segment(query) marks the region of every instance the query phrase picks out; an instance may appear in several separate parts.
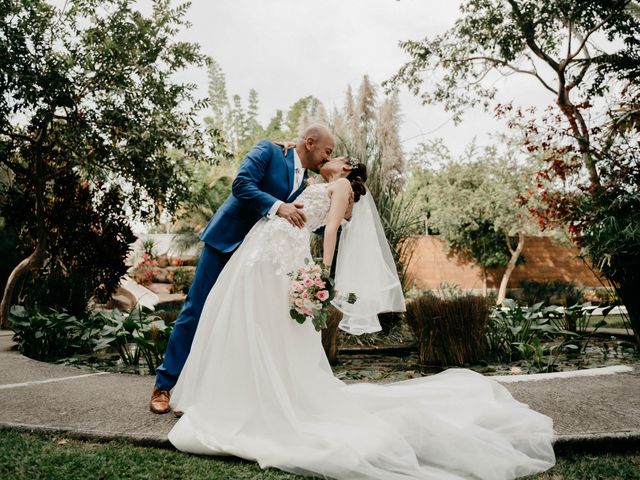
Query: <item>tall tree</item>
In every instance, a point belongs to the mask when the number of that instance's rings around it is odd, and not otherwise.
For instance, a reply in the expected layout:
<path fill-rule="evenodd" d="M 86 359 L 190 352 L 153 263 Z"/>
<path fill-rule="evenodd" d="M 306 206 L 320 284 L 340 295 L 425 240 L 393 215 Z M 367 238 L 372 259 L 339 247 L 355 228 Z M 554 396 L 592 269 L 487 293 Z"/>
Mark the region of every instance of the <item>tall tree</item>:
<path fill-rule="evenodd" d="M 155 0 L 148 16 L 136 10 L 134 0 L 70 0 L 60 9 L 42 0 L 28 1 L 6 0 L 0 10 L 0 79 L 0 163 L 15 176 L 15 187 L 31 205 L 32 217 L 25 220 L 33 250 L 12 272 L 5 288 L 0 311 L 0 320 L 5 326 L 14 290 L 28 273 L 42 267 L 50 253 L 49 239 L 56 235 L 55 224 L 65 220 L 52 215 L 58 180 L 88 182 L 91 194 L 99 197 L 106 195 L 100 185 L 123 186 L 128 194 L 122 198 L 121 212 L 114 212 L 112 220 L 119 224 L 127 220 L 122 213 L 151 217 L 156 213 L 154 206 L 160 204 L 170 212 L 188 195 L 191 163 L 205 158 L 203 138 L 196 122 L 197 111 L 204 105 L 193 98 L 193 85 L 176 82 L 174 74 L 192 65 L 205 65 L 205 60 L 196 45 L 175 40 L 176 33 L 184 26 L 188 3 L 171 9 L 168 0 Z M 171 155 L 171 149 L 181 152 L 180 156 Z"/>
<path fill-rule="evenodd" d="M 277 110 L 275 114 L 271 119 L 265 130 L 265 138 L 271 138 L 277 140 L 284 140 L 286 135 L 284 129 L 284 112 L 281 110 Z"/>
<path fill-rule="evenodd" d="M 481 104 L 487 107 L 497 91 L 490 82 L 492 72 L 501 75 L 525 75 L 536 79 L 541 87 L 552 94 L 558 107 L 568 124 L 581 153 L 582 162 L 592 185 L 598 185 L 600 181 L 595 158 L 589 153 L 590 137 L 588 121 L 583 114 L 581 106 L 592 103 L 593 97 L 604 93 L 607 84 L 594 72 L 619 72 L 615 65 L 621 63 L 638 65 L 638 50 L 640 34 L 640 25 L 630 8 L 637 5 L 631 0 L 562 0 L 558 1 L 538 0 L 466 0 L 460 5 L 461 16 L 450 30 L 429 40 L 402 42 L 402 47 L 412 57 L 386 85 L 392 87 L 405 83 L 414 94 L 420 94 L 424 103 L 442 103 L 459 120 L 466 107 Z M 607 47 L 597 46 L 593 43 L 597 36 L 606 38 L 601 42 Z M 429 78 L 431 87 L 426 88 L 424 84 L 425 77 Z"/>
<path fill-rule="evenodd" d="M 223 162 L 227 161 L 229 156 L 235 157 L 238 163 L 257 141 L 264 136 L 265 131 L 258 121 L 259 107 L 259 93 L 254 89 L 249 90 L 245 108 L 242 97 L 238 94 L 234 94 L 229 101 L 225 76 L 220 66 L 213 58 L 209 58 L 209 83 L 208 92 L 212 115 L 206 116 L 204 120 L 213 132 L 211 141 L 219 145 L 221 154 L 216 160 Z"/>
<path fill-rule="evenodd" d="M 437 230 L 450 250 L 469 258 L 482 269 L 483 287 L 486 293 L 487 272 L 501 267 L 505 268 L 499 287 L 497 302 L 502 303 L 505 298 L 509 279 L 519 260 L 524 246 L 525 236 L 538 230 L 526 207 L 520 200 L 534 183 L 535 169 L 520 162 L 515 157 L 513 151 L 500 152 L 494 147 L 487 147 L 481 151 L 471 144 L 461 159 L 454 160 L 449 152 L 436 142 L 432 144 L 445 163 L 438 168 L 429 165 L 427 146 L 423 146 L 422 152 L 427 154 L 427 161 L 422 164 L 428 175 L 413 179 L 424 184 L 411 187 L 424 196 L 423 201 L 429 214 L 429 226 Z"/>
<path fill-rule="evenodd" d="M 213 114 L 212 120 L 215 127 L 223 129 L 229 105 L 227 93 L 225 74 L 215 59 L 211 58 L 208 68 L 208 90 L 210 107 Z"/>
<path fill-rule="evenodd" d="M 300 133 L 302 128 L 309 123 L 314 117 L 321 102 L 316 97 L 309 95 L 310 96 L 303 97 L 296 101 L 289 109 L 286 116 L 286 126 L 288 130 L 289 137 L 295 139 Z"/>
<path fill-rule="evenodd" d="M 613 287 L 626 308 L 638 344 L 640 345 L 640 298 L 637 294 L 640 288 L 640 89 L 637 82 L 624 86 L 609 111 L 599 117 L 599 124 L 591 129 L 591 154 L 597 158 L 601 184 L 595 187 L 585 182 L 579 168 L 580 151 L 570 143 L 571 132 L 552 115 L 546 116 L 540 124 L 530 122 L 522 112 L 513 112 L 511 122 L 525 133 L 527 148 L 532 156 L 542 159 L 546 166 L 538 172 L 537 184 L 530 199 L 541 200 L 540 204 L 531 206 L 541 225 L 546 227 L 559 225 L 565 227 L 570 237 L 580 249 L 582 256 L 596 266 Z"/>

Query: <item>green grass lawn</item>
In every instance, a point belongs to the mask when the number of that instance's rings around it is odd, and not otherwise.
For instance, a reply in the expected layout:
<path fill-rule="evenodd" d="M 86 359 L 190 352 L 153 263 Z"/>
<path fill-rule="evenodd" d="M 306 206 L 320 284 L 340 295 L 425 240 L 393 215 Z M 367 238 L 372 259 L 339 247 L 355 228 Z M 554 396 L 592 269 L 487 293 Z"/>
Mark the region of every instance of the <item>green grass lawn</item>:
<path fill-rule="evenodd" d="M 13 430 L 0 429 L 0 480 L 103 480 L 137 479 L 162 480 L 213 479 L 290 480 L 304 478 L 275 470 L 261 470 L 257 464 L 232 458 L 225 459 L 184 454 L 180 452 L 156 448 L 139 447 L 123 442 L 95 443 L 75 440 L 52 434 L 18 432 Z"/>
<path fill-rule="evenodd" d="M 256 464 L 235 459 L 224 459 L 183 454 L 179 452 L 154 448 L 137 447 L 123 442 L 95 443 L 70 439 L 59 435 L 39 433 L 25 433 L 7 429 L 0 429 L 0 478 L 10 480 L 24 480 L 147 479 L 248 479 L 290 480 L 304 478 L 275 470 L 261 470 Z M 541 475 L 527 477 L 527 480 L 595 480 L 605 479 L 626 480 L 640 480 L 640 450 L 632 453 L 595 455 L 589 454 L 579 454 L 561 457 L 553 469 Z"/>
<path fill-rule="evenodd" d="M 640 449 L 634 452 L 626 453 L 606 453 L 602 454 L 584 453 L 567 455 L 557 458 L 557 464 L 550 470 L 542 474 L 525 477 L 522 480 L 640 480 Z"/>

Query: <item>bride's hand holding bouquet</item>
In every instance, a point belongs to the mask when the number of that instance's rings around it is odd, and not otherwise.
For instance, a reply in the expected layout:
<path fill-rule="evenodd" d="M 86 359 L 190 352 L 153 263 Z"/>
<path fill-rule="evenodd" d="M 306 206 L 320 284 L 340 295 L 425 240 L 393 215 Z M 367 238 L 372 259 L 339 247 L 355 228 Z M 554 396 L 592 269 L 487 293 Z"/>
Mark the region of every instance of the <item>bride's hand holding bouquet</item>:
<path fill-rule="evenodd" d="M 335 296 L 334 281 L 330 276 L 330 268 L 323 263 L 316 263 L 307 259 L 305 264 L 296 271 L 289 274 L 291 278 L 289 293 L 290 307 L 290 314 L 292 318 L 301 324 L 310 319 L 318 332 L 327 326 L 328 306 Z"/>

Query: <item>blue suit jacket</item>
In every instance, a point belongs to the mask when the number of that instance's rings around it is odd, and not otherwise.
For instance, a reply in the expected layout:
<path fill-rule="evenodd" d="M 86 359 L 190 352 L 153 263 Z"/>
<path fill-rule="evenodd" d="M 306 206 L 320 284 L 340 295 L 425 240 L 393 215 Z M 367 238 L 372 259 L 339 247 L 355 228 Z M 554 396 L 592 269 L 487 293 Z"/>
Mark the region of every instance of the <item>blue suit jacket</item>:
<path fill-rule="evenodd" d="M 258 220 L 266 215 L 277 200 L 291 202 L 304 190 L 305 182 L 294 192 L 289 195 L 293 187 L 294 175 L 294 154 L 292 149 L 284 156 L 282 148 L 267 140 L 262 140 L 253 147 L 243 160 L 232 186 L 232 192 L 207 225 L 199 237 L 202 241 L 222 252 L 230 252 L 236 249 L 244 239 L 246 235 Z M 305 170 L 305 180 L 307 175 Z"/>

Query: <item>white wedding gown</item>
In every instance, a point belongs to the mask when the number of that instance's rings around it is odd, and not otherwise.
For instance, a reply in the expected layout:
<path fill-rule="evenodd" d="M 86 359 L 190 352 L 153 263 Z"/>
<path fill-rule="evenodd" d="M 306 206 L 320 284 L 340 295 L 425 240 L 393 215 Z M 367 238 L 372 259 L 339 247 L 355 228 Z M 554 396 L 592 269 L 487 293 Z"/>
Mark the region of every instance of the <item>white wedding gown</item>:
<path fill-rule="evenodd" d="M 296 229 L 280 218 L 259 221 L 227 264 L 205 303 L 190 353 L 171 399 L 172 408 L 185 412 L 169 433 L 169 440 L 178 450 L 199 454 L 236 456 L 257 461 L 261 467 L 274 467 L 294 473 L 340 479 L 485 479 L 490 480 L 509 479 L 546 470 L 554 464 L 552 420 L 515 400 L 503 386 L 468 369 L 450 369 L 436 375 L 385 385 L 344 383 L 334 377 L 321 344 L 321 337 L 310 322 L 300 325 L 289 317 L 288 273 L 310 256 L 309 233 L 323 224 L 329 208 L 326 184 L 310 185 L 298 199 L 305 204 L 306 228 Z"/>

